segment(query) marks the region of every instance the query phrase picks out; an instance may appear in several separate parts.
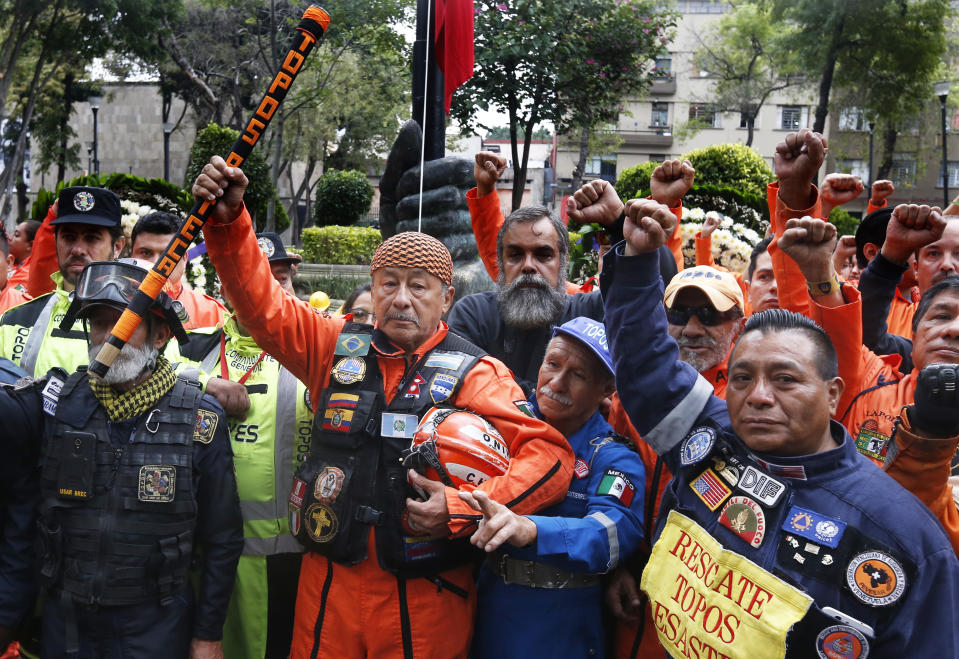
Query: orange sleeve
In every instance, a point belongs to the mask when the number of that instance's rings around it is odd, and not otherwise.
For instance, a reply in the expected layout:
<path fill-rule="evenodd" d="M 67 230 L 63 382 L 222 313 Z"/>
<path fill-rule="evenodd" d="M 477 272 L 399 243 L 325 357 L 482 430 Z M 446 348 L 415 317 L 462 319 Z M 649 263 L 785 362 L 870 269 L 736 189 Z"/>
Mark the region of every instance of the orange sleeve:
<path fill-rule="evenodd" d="M 529 417 L 517 407 L 517 403 L 525 403 L 525 397 L 505 365 L 491 357 L 483 357 L 469 372 L 455 398 L 455 406 L 474 410 L 492 423 L 509 443 L 510 463 L 507 474 L 484 481 L 479 487 L 494 500 L 507 505 L 518 514 L 530 514 L 563 499 L 570 485 L 575 456 L 565 437 L 543 420 Z M 452 533 L 461 533 L 472 528 L 479 514 L 458 497 L 456 489 L 447 488 L 447 505 L 451 516 L 449 527 Z"/>
<path fill-rule="evenodd" d="M 767 187 L 767 200 L 775 198 L 775 206 L 771 211 L 772 230 L 774 237 L 768 248 L 778 289 L 780 308 L 811 316 L 811 303 L 805 279 L 796 263 L 778 249 L 778 236 L 782 234 L 787 219 L 806 216 L 819 217 L 822 211 L 817 188 L 816 193 L 816 201 L 812 207 L 800 210 L 792 209 L 786 206 L 778 195 L 778 183 L 770 183 Z"/>
<path fill-rule="evenodd" d="M 838 307 L 828 307 L 820 305 L 811 299 L 811 318 L 822 326 L 834 345 L 838 359 L 838 373 L 844 384 L 844 390 L 837 409 L 837 415 L 841 415 L 847 408 L 857 394 L 863 389 L 864 353 L 874 356 L 862 343 L 861 296 L 857 288 L 844 283 L 842 291 L 847 303 Z"/>
<path fill-rule="evenodd" d="M 941 522 L 956 552 L 959 556 L 959 510 L 953 496 L 953 487 L 949 484 L 950 464 L 959 444 L 959 438 L 930 440 L 918 436 L 911 431 L 907 416 L 901 413 L 895 435 L 897 453 L 885 464 L 885 471 L 901 485 L 922 501 Z"/>
<path fill-rule="evenodd" d="M 885 199 L 883 200 L 881 205 L 876 205 L 872 204 L 871 196 L 867 203 L 866 215 L 870 214 L 873 212 L 887 207 L 887 200 Z"/>
<path fill-rule="evenodd" d="M 1 314 L 11 308 L 22 304 L 30 299 L 28 296 L 21 291 L 15 288 L 6 288 L 0 295 L 0 314 Z"/>
<path fill-rule="evenodd" d="M 50 223 L 57 217 L 51 205 L 46 216 L 35 234 L 31 255 L 31 264 L 28 276 L 27 291 L 31 297 L 37 297 L 54 290 L 56 286 L 50 276 L 59 269 L 57 260 L 55 238 L 54 231 Z"/>
<path fill-rule="evenodd" d="M 682 233 L 680 225 L 682 220 L 682 203 L 670 209 L 676 218 L 676 222 L 673 233 L 667 241 L 667 246 L 673 254 L 676 261 L 678 272 L 684 270 L 684 257 L 682 251 L 683 242 L 682 239 Z"/>
<path fill-rule="evenodd" d="M 697 232 L 695 236 L 695 244 L 696 266 L 707 266 L 716 267 L 712 252 L 712 241 L 711 236 L 705 237 L 701 237 L 701 232 Z"/>
<path fill-rule="evenodd" d="M 225 297 L 230 300 L 240 321 L 261 348 L 280 362 L 312 391 L 320 392 L 326 384 L 332 361 L 335 340 L 346 321 L 345 317 L 332 317 L 316 313 L 309 304 L 284 291 L 273 277 L 265 255 L 259 248 L 248 212 L 244 205 L 239 216 L 229 224 L 206 223 L 203 230 L 210 258 L 220 278 Z M 320 396 L 314 396 L 312 401 L 314 412 Z"/>
<path fill-rule="evenodd" d="M 497 191 L 480 197 L 477 196 L 477 188 L 473 187 L 466 195 L 474 235 L 480 257 L 491 279 L 496 283 L 498 276 L 497 241 L 498 234 L 505 220 L 503 216 Z"/>
<path fill-rule="evenodd" d="M 190 320 L 185 329 L 216 327 L 222 326 L 229 312 L 222 304 L 213 298 L 190 288 L 184 287 L 178 299 L 183 305 L 189 315 Z"/>

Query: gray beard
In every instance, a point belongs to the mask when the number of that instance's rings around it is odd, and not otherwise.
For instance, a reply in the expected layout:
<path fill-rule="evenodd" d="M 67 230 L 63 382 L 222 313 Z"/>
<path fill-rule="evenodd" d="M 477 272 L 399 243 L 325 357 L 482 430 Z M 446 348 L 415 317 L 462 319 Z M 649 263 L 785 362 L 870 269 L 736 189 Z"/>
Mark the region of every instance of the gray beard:
<path fill-rule="evenodd" d="M 155 366 L 159 351 L 153 345 L 145 345 L 139 348 L 126 343 L 102 380 L 107 384 L 114 386 L 133 382 L 147 370 L 152 370 Z M 91 345 L 89 349 L 89 357 L 91 364 L 99 353 L 104 344 L 100 343 L 96 345 Z"/>
<path fill-rule="evenodd" d="M 509 327 L 521 330 L 530 330 L 550 326 L 560 319 L 566 303 L 565 281 L 560 280 L 558 286 L 552 287 L 542 276 L 535 274 L 521 275 L 509 284 L 505 284 L 505 278 L 501 271 L 498 281 L 498 307 L 504 323 Z M 538 284 L 531 288 L 528 284 Z"/>
<path fill-rule="evenodd" d="M 718 340 L 704 339 L 692 341 L 677 340 L 680 351 L 680 360 L 685 362 L 701 373 L 721 363 L 729 351 L 734 334 L 732 332 Z M 691 344 L 697 346 L 708 346 L 714 349 L 709 355 L 703 356 L 684 349 L 684 344 Z"/>

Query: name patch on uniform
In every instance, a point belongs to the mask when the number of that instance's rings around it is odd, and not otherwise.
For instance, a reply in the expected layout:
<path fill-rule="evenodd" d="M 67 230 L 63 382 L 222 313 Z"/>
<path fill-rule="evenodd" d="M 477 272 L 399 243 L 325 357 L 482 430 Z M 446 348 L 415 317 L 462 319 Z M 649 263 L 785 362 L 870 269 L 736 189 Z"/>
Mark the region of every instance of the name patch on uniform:
<path fill-rule="evenodd" d="M 714 428 L 706 426 L 696 428 L 687 435 L 682 442 L 680 450 L 680 459 L 683 466 L 695 464 L 705 458 L 712 450 L 715 444 L 717 434 Z"/>
<path fill-rule="evenodd" d="M 459 379 L 449 375 L 436 373 L 430 383 L 430 396 L 434 403 L 438 404 L 450 398 Z"/>
<path fill-rule="evenodd" d="M 351 356 L 364 356 L 368 354 L 370 343 L 371 335 L 367 334 L 341 334 L 338 340 L 335 348 L 334 355 Z"/>
<path fill-rule="evenodd" d="M 465 357 L 460 354 L 456 354 L 439 352 L 435 352 L 430 355 L 425 364 L 427 368 L 431 367 L 442 368 L 450 370 L 455 370 L 460 367 Z"/>
<path fill-rule="evenodd" d="M 138 500 L 145 502 L 173 502 L 175 495 L 175 467 L 166 465 L 145 465 L 140 468 L 138 483 Z"/>
<path fill-rule="evenodd" d="M 851 560 L 846 569 L 846 583 L 853 595 L 862 602 L 875 607 L 888 606 L 899 600 L 905 592 L 907 584 L 906 575 L 900 563 L 893 557 L 881 551 L 872 550 L 857 554 Z"/>
<path fill-rule="evenodd" d="M 317 501 L 324 504 L 332 504 L 336 499 L 342 488 L 345 478 L 345 474 L 341 469 L 327 465 L 317 476 L 314 487 L 314 496 Z"/>
<path fill-rule="evenodd" d="M 298 478 L 294 478 L 289 499 L 290 504 L 300 508 L 303 504 L 306 491 L 306 482 Z"/>
<path fill-rule="evenodd" d="M 720 524 L 733 532 L 753 547 L 759 547 L 765 535 L 766 527 L 765 515 L 760 505 L 748 497 L 740 496 L 735 496 L 730 498 L 722 510 L 719 520 Z"/>
<path fill-rule="evenodd" d="M 607 495 L 616 498 L 622 502 L 624 506 L 629 507 L 636 493 L 636 488 L 627 476 L 622 472 L 618 470 L 607 470 L 604 475 L 600 483 L 597 491 L 597 495 Z"/>
<path fill-rule="evenodd" d="M 783 522 L 782 529 L 834 549 L 837 548 L 847 525 L 847 523 L 795 505 L 790 508 Z"/>
<path fill-rule="evenodd" d="M 50 416 L 54 416 L 56 409 L 60 392 L 64 384 L 62 380 L 51 376 L 41 391 L 43 411 Z"/>
<path fill-rule="evenodd" d="M 318 543 L 325 543 L 330 541 L 336 536 L 338 529 L 338 519 L 332 509 L 326 505 L 318 503 L 314 503 L 308 509 L 305 516 L 305 523 L 307 532 L 311 539 Z"/>
<path fill-rule="evenodd" d="M 706 468 L 699 477 L 689 483 L 690 487 L 711 511 L 714 511 L 733 493 L 718 477 L 712 469 Z"/>
<path fill-rule="evenodd" d="M 365 377 L 367 365 L 363 359 L 356 357 L 344 357 L 335 364 L 331 370 L 331 374 L 334 380 L 341 384 L 353 384 L 360 381 Z"/>
<path fill-rule="evenodd" d="M 847 625 L 833 625 L 821 631 L 817 637 L 815 646 L 819 657 L 823 659 L 866 659 L 869 654 L 869 645 L 867 639 L 859 630 Z"/>
<path fill-rule="evenodd" d="M 194 441 L 205 444 L 209 444 L 213 439 L 218 423 L 218 417 L 216 413 L 202 409 L 198 409 L 194 430 Z"/>
<path fill-rule="evenodd" d="M 737 485 L 739 489 L 753 496 L 761 503 L 769 507 L 774 507 L 778 504 L 786 490 L 785 484 L 763 473 L 751 466 L 746 466 Z"/>
<path fill-rule="evenodd" d="M 586 462 L 580 458 L 577 458 L 574 464 L 574 476 L 579 479 L 583 479 L 587 477 L 590 472 L 590 468 L 587 462 Z"/>
<path fill-rule="evenodd" d="M 813 601 L 809 596 L 740 554 L 725 548 L 700 525 L 672 509 L 642 575 L 641 588 L 650 598 L 652 620 L 662 644 L 671 657 L 685 657 L 695 647 L 700 657 L 746 657 L 760 659 L 782 659 L 785 654 L 787 632 L 805 615 Z"/>
<path fill-rule="evenodd" d="M 410 439 L 414 436 L 418 423 L 418 419 L 416 415 L 408 414 L 400 414 L 384 412 L 381 416 L 381 425 L 380 434 L 385 437 Z"/>

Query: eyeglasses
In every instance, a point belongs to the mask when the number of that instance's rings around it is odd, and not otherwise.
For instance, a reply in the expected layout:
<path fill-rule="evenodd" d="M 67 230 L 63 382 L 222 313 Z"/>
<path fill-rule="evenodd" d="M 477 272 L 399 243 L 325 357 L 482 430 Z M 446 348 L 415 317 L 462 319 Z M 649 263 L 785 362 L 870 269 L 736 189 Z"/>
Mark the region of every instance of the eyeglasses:
<path fill-rule="evenodd" d="M 740 317 L 739 310 L 735 307 L 721 313 L 711 306 L 689 307 L 685 307 L 673 306 L 675 307 L 666 309 L 668 323 L 674 325 L 685 325 L 689 322 L 690 318 L 694 315 L 698 318 L 700 323 L 705 326 L 716 326 Z"/>
<path fill-rule="evenodd" d="M 376 317 L 374 312 L 359 308 L 350 309 L 350 313 L 353 315 L 353 319 L 358 322 L 365 322 L 368 317 L 370 322 L 374 322 Z"/>

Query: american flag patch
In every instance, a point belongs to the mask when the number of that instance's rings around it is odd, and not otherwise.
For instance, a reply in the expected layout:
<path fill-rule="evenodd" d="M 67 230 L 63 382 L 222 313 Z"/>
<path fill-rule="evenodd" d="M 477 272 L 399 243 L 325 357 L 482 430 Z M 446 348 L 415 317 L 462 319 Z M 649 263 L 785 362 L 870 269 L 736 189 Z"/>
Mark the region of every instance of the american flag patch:
<path fill-rule="evenodd" d="M 711 511 L 715 511 L 732 493 L 730 489 L 722 482 L 711 468 L 707 468 L 701 475 L 690 483 L 690 487 Z"/>

